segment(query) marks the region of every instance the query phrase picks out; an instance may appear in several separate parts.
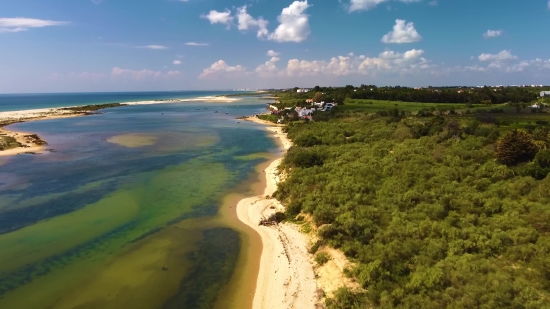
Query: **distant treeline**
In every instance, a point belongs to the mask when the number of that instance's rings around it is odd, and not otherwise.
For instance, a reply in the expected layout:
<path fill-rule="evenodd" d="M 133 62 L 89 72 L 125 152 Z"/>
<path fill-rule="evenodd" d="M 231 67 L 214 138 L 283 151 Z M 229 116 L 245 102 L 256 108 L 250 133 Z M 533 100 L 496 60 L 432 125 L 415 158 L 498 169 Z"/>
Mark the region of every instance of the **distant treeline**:
<path fill-rule="evenodd" d="M 417 89 L 397 86 L 395 87 L 377 87 L 373 85 L 362 85 L 359 87 L 349 86 L 336 88 L 330 87 L 322 87 L 316 86 L 310 92 L 304 93 L 296 93 L 292 95 L 304 99 L 313 97 L 317 92 L 322 93 L 323 100 L 328 101 L 334 101 L 338 103 L 343 103 L 347 99 L 364 99 L 414 102 L 479 104 L 477 103 L 496 104 L 511 102 L 514 103 L 520 103 L 531 102 L 537 99 L 539 93 L 530 88 L 518 87 L 506 87 L 494 88 L 490 87 L 476 88 L 423 88 Z"/>

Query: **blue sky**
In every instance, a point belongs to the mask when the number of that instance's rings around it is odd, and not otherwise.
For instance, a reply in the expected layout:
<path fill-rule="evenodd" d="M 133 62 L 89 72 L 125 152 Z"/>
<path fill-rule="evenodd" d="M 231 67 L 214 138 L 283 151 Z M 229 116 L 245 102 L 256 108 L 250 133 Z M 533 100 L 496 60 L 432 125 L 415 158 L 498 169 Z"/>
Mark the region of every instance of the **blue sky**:
<path fill-rule="evenodd" d="M 280 0 L 1 0 L 0 5 L 0 92 L 45 92 L 167 90 L 251 88 L 361 84 L 418 86 L 449 85 L 550 84 L 550 41 L 547 36 L 550 25 L 550 2 L 546 0 L 309 0 L 296 1 Z"/>

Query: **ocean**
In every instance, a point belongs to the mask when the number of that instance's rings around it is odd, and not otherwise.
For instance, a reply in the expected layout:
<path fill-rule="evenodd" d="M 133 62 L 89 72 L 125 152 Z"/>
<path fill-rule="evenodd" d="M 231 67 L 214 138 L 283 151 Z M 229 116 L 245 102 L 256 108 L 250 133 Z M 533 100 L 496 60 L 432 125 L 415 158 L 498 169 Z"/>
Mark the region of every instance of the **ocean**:
<path fill-rule="evenodd" d="M 96 104 L 135 102 L 157 100 L 184 99 L 199 97 L 223 95 L 238 93 L 242 93 L 242 91 L 238 92 L 234 91 L 170 91 L 168 92 L 117 92 L 95 93 L 67 93 L 25 94 L 0 94 L 0 112 L 7 111 L 27 110 L 31 109 L 52 108 L 89 105 Z"/>
<path fill-rule="evenodd" d="M 237 120 L 238 116 L 255 114 L 264 110 L 266 101 L 258 97 L 249 97 L 233 103 L 174 103 L 126 106 L 102 110 L 98 115 L 20 123 L 8 126 L 8 130 L 37 133 L 45 140 L 52 151 L 38 155 L 19 155 L 9 158 L 0 158 L 0 308 L 144 308 L 237 308 L 244 305 L 237 292 L 241 283 L 236 269 L 249 266 L 243 263 L 243 255 L 251 239 L 231 216 L 226 201 L 229 194 L 251 194 L 250 184 L 258 177 L 257 166 L 275 156 L 280 150 L 261 125 Z M 46 103 L 31 99 L 36 95 L 20 96 L 17 107 L 23 109 L 51 107 L 62 101 L 67 105 L 78 105 L 116 101 L 161 99 L 170 97 L 165 92 L 162 97 L 126 93 L 117 100 L 107 94 L 79 95 L 95 99 L 84 102 L 75 102 L 72 94 L 54 96 Z M 13 109 L 13 102 L 1 101 L 3 108 Z M 195 92 L 191 96 L 204 96 L 214 94 Z"/>

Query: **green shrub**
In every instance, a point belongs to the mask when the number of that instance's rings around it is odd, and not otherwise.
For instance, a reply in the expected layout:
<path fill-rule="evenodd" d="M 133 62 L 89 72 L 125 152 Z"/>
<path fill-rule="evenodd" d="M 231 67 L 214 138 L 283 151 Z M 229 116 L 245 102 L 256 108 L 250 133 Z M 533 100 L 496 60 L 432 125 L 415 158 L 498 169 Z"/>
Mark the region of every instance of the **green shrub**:
<path fill-rule="evenodd" d="M 308 251 L 309 251 L 310 254 L 315 254 L 318 250 L 319 248 L 325 244 L 325 241 L 321 239 L 322 240 L 317 240 Z"/>
<path fill-rule="evenodd" d="M 323 161 L 321 157 L 317 153 L 312 150 L 304 149 L 296 149 L 294 148 L 289 150 L 288 155 L 285 157 L 284 162 L 287 165 L 294 167 L 309 168 L 311 167 L 323 165 Z"/>
<path fill-rule="evenodd" d="M 355 293 L 347 288 L 341 288 L 336 291 L 334 298 L 330 298 L 326 300 L 327 309 L 361 309 L 370 308 L 366 300 L 367 298 L 365 293 L 361 292 Z"/>
<path fill-rule="evenodd" d="M 539 151 L 535 157 L 535 162 L 541 167 L 546 168 L 550 167 L 550 150 L 548 149 L 543 150 Z"/>
<path fill-rule="evenodd" d="M 500 139 L 498 140 L 497 145 L 496 154 L 500 162 L 507 165 L 511 165 L 532 160 L 535 156 L 538 150 L 532 139 L 532 136 L 528 133 L 522 130 L 515 130 L 508 133 Z"/>
<path fill-rule="evenodd" d="M 321 145 L 322 141 L 313 135 L 311 134 L 307 134 L 300 136 L 294 140 L 294 144 L 295 144 L 302 147 L 311 147 L 317 145 Z"/>
<path fill-rule="evenodd" d="M 323 265 L 331 259 L 330 255 L 326 252 L 320 252 L 315 255 L 315 260 L 317 264 L 321 266 Z"/>

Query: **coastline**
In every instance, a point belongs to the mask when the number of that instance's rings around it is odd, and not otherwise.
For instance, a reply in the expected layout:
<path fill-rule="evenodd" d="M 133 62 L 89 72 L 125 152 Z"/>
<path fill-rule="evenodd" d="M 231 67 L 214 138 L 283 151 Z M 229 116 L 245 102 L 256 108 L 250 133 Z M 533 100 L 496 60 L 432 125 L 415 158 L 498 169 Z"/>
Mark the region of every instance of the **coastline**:
<path fill-rule="evenodd" d="M 259 221 L 278 211 L 283 211 L 284 207 L 275 199 L 271 197 L 277 188 L 277 184 L 280 180 L 278 168 L 282 158 L 278 158 L 270 163 L 265 170 L 265 187 L 262 195 L 242 199 L 238 203 L 236 209 L 238 219 L 260 235 L 262 245 L 259 271 L 257 277 L 252 309 L 287 308 L 314 308 L 323 298 L 319 293 L 313 263 L 313 258 L 308 252 L 308 237 L 299 230 L 299 226 L 291 223 L 283 223 L 271 226 L 260 226 Z M 273 125 L 265 129 L 274 134 L 274 138 L 282 145 L 285 151 L 289 149 L 292 144 L 280 126 L 265 122 L 255 117 L 248 117 L 245 120 L 265 125 Z"/>
<path fill-rule="evenodd" d="M 42 109 L 0 112 L 0 137 L 12 137 L 20 146 L 4 150 L 0 150 L 0 157 L 4 157 L 27 153 L 33 154 L 42 153 L 46 150 L 47 143 L 35 134 L 24 132 L 7 130 L 5 126 L 17 123 L 41 120 L 56 119 L 83 116 L 96 114 L 96 112 L 67 110 L 62 108 L 55 108 L 51 109 Z"/>
<path fill-rule="evenodd" d="M 1 150 L 0 148 L 0 157 L 6 157 L 25 153 L 34 154 L 43 153 L 46 149 L 47 143 L 34 134 L 23 132 L 18 132 L 5 129 L 4 127 L 12 124 L 31 121 L 55 119 L 98 114 L 95 110 L 78 110 L 79 108 L 104 106 L 110 104 L 95 104 L 87 106 L 76 106 L 52 108 L 35 109 L 0 112 L 0 137 L 11 137 L 22 146 Z M 133 105 L 141 105 L 162 104 L 188 102 L 221 103 L 230 103 L 242 100 L 238 98 L 232 98 L 225 96 L 207 96 L 185 99 L 163 100 L 142 101 L 136 102 L 114 103 L 120 106 Z"/>

